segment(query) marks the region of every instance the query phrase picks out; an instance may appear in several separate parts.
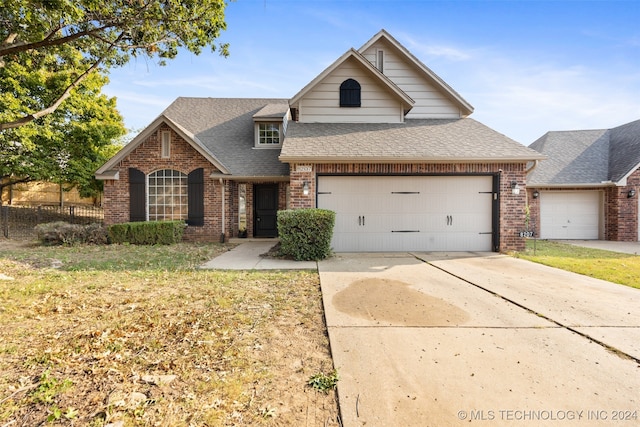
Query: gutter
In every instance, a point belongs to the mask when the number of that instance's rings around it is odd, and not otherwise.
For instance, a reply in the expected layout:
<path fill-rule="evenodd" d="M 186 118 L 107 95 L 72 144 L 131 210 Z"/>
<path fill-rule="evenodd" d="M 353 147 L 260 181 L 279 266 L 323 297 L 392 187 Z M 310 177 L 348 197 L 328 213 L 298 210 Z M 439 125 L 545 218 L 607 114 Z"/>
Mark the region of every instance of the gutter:
<path fill-rule="evenodd" d="M 536 162 L 547 158 L 543 157 L 536 159 L 515 157 L 491 158 L 465 158 L 443 157 L 408 157 L 386 156 L 339 157 L 337 156 L 319 156 L 315 157 L 301 156 L 280 156 L 279 160 L 284 163 L 309 163 L 313 164 L 326 163 L 334 163 L 338 164 L 353 163 L 369 163 L 373 164 L 392 163 L 404 164 L 413 163 L 433 163 L 437 164 L 452 163 L 463 163 L 467 164 L 480 163 L 487 163 L 494 164 L 505 163 Z"/>
<path fill-rule="evenodd" d="M 525 174 L 529 174 L 532 171 L 538 166 L 539 162 L 540 161 L 536 159 L 535 161 L 534 159 L 532 166 L 529 168 L 525 170 Z"/>
<path fill-rule="evenodd" d="M 539 188 L 562 189 L 585 188 L 605 188 L 618 186 L 613 183 L 602 182 L 604 183 L 584 183 L 562 184 L 557 184 L 535 183 L 528 183 L 526 188 Z"/>
<path fill-rule="evenodd" d="M 273 182 L 288 182 L 290 178 L 287 176 L 280 175 L 272 176 L 264 175 L 266 176 L 249 176 L 231 175 L 227 175 L 213 172 L 210 176 L 211 178 L 216 179 L 220 179 L 220 178 L 231 181 L 261 182 L 266 182 L 264 181 Z"/>

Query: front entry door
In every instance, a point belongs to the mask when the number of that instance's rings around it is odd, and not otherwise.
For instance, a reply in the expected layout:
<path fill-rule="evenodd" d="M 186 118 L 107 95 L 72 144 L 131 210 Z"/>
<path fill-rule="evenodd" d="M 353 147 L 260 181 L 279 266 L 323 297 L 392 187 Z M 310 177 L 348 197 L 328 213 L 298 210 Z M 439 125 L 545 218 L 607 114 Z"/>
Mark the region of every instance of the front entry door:
<path fill-rule="evenodd" d="M 272 184 L 266 185 L 255 185 L 254 190 L 254 237 L 276 237 L 277 233 L 278 188 L 278 184 Z"/>

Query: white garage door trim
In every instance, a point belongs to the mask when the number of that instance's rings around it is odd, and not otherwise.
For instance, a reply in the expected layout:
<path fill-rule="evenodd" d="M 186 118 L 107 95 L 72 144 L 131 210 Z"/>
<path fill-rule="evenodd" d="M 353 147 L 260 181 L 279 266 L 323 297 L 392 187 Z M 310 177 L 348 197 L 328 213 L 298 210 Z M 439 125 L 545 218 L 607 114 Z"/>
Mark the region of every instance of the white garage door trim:
<path fill-rule="evenodd" d="M 547 239 L 571 239 L 596 240 L 600 238 L 602 211 L 602 191 L 540 191 L 540 237 Z"/>
<path fill-rule="evenodd" d="M 317 207 L 336 211 L 336 222 L 332 243 L 333 250 L 339 252 L 447 251 L 492 251 L 493 241 L 492 217 L 493 213 L 493 176 L 487 175 L 401 176 L 346 176 L 322 175 L 317 177 Z"/>

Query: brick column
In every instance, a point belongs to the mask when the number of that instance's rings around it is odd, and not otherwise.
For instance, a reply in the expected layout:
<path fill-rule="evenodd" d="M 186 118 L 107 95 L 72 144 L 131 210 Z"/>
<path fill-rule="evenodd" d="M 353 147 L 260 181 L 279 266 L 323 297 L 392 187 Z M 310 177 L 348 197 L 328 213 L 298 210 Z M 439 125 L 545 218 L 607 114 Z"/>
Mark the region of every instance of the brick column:
<path fill-rule="evenodd" d="M 314 165 L 308 164 L 290 164 L 290 200 L 292 209 L 307 208 L 316 208 L 316 188 L 315 169 Z M 303 189 L 306 181 L 309 190 L 306 196 Z"/>

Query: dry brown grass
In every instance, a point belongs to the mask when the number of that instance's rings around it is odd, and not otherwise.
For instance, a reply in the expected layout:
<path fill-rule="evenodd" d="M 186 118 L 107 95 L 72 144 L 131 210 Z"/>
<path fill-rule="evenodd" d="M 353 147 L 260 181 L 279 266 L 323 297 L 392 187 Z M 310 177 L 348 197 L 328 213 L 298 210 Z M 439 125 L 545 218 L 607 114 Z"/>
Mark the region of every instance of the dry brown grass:
<path fill-rule="evenodd" d="M 75 269 L 73 261 L 64 262 L 60 269 L 49 268 L 48 261 L 55 255 L 62 259 L 75 249 L 55 248 L 4 248 L 0 245 L 0 418 L 1 426 L 38 425 L 48 423 L 56 425 L 99 426 L 120 422 L 124 425 L 192 426 L 257 425 L 326 426 L 339 424 L 335 391 L 322 394 L 308 387 L 307 382 L 312 375 L 333 370 L 323 316 L 318 277 L 315 272 L 236 272 L 202 271 L 189 267 L 119 269 L 117 258 L 98 269 Z M 140 256 L 139 248 L 105 248 L 108 253 L 118 249 L 123 257 Z M 204 257 L 202 247 L 193 247 L 196 253 Z M 181 245 L 180 251 L 188 250 L 189 245 Z M 140 265 L 156 265 L 151 260 Z M 145 256 L 153 257 L 151 249 Z"/>

